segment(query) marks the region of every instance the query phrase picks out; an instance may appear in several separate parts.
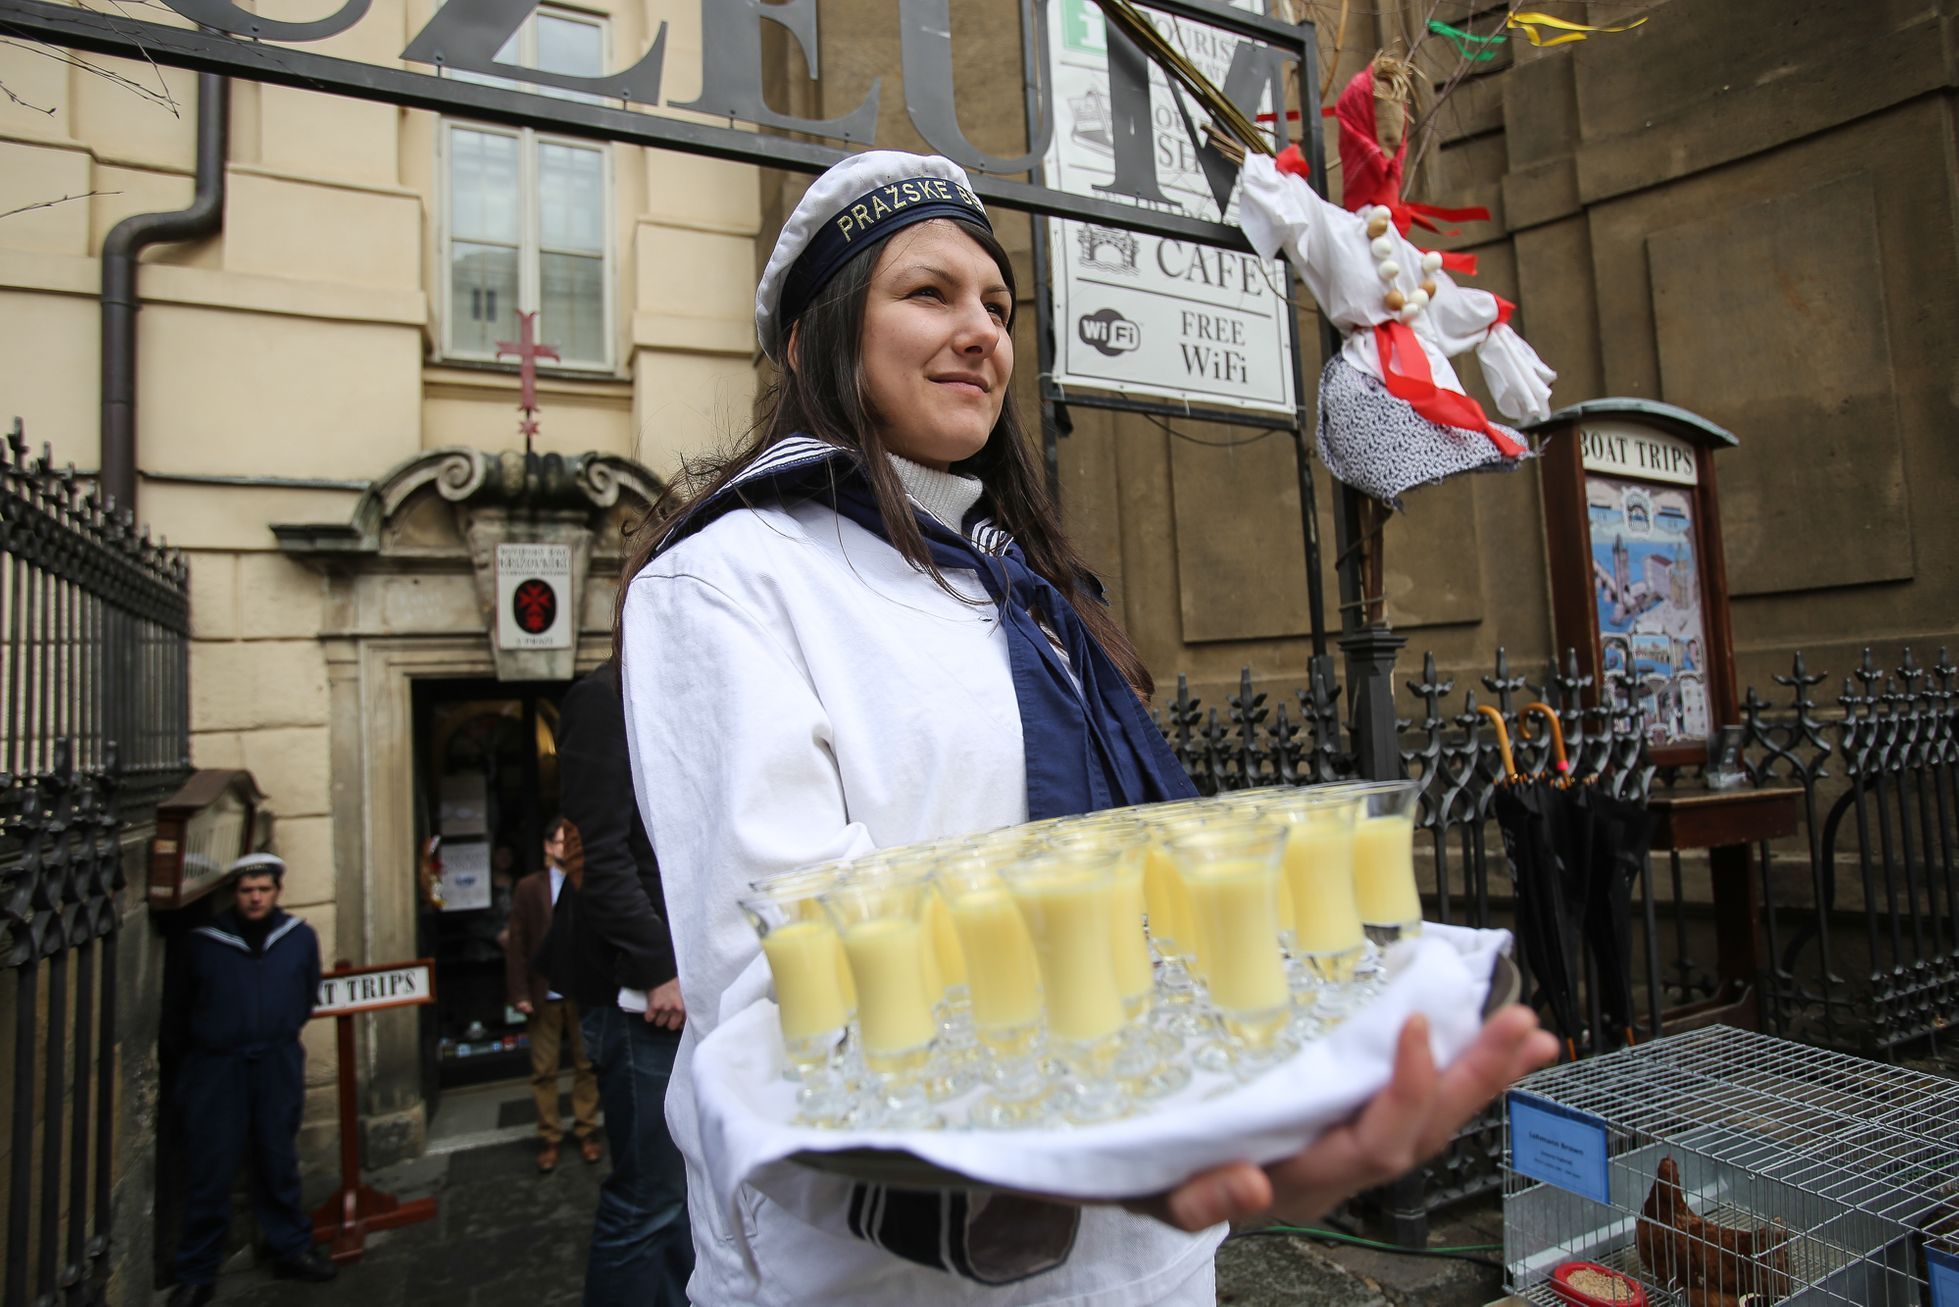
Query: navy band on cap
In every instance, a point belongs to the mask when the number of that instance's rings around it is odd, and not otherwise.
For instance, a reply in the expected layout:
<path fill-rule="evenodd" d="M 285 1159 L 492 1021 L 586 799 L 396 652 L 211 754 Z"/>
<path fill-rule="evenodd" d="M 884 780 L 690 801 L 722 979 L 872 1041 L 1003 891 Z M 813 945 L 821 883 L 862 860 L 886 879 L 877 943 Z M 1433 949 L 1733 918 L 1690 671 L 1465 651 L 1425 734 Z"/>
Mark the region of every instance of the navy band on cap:
<path fill-rule="evenodd" d="M 918 176 L 877 187 L 844 206 L 811 237 L 784 280 L 777 315 L 776 339 L 781 339 L 829 281 L 855 257 L 873 246 L 877 240 L 909 225 L 936 218 L 959 218 L 992 230 L 980 201 L 962 186 L 943 177 Z"/>

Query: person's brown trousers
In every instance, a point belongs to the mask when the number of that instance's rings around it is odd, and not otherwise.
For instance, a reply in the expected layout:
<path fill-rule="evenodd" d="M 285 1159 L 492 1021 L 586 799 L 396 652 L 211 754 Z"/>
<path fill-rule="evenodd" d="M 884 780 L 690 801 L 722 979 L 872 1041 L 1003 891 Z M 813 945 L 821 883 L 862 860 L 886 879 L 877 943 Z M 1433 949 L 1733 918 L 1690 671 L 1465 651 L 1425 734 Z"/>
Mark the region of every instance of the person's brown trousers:
<path fill-rule="evenodd" d="M 574 1068 L 572 1099 L 575 1137 L 582 1140 L 596 1133 L 599 1093 L 594 1071 L 583 1044 L 578 1009 L 570 999 L 544 1001 L 526 1020 L 532 1071 L 532 1088 L 541 1140 L 555 1146 L 563 1137 L 559 1108 L 558 1074 L 562 1044 L 569 1040 Z"/>

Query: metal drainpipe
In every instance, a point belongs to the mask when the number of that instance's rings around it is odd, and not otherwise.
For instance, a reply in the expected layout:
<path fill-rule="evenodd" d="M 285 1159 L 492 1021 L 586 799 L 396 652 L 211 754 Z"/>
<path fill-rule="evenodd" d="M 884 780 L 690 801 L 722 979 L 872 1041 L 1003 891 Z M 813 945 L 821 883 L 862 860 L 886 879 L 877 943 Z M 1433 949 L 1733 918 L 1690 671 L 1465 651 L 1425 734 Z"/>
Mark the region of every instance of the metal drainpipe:
<path fill-rule="evenodd" d="M 229 108 L 229 80 L 214 73 L 199 74 L 194 198 L 190 206 L 182 210 L 133 215 L 116 224 L 102 246 L 101 330 L 101 488 L 117 508 L 134 512 L 137 488 L 136 457 L 136 358 L 137 270 L 141 251 L 152 244 L 200 239 L 222 231 Z"/>

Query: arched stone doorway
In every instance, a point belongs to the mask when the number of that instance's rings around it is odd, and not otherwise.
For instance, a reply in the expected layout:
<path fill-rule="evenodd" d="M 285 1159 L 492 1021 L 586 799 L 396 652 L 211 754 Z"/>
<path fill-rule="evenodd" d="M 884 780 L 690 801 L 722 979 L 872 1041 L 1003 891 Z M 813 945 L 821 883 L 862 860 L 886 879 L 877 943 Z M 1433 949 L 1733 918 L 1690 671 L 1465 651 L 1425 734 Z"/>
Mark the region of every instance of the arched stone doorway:
<path fill-rule="evenodd" d="M 282 551 L 320 571 L 329 580 L 324 645 L 329 676 L 334 879 L 340 954 L 357 963 L 405 960 L 430 946 L 430 898 L 422 860 L 427 838 L 440 830 L 442 793 L 426 769 L 435 702 L 516 701 L 531 738 L 548 729 L 558 691 L 609 654 L 611 618 L 627 535 L 661 494 L 660 479 L 634 461 L 605 453 L 566 457 L 448 447 L 421 453 L 371 483 L 346 522 L 274 526 Z M 427 1008 L 379 1014 L 365 1023 L 360 1048 L 367 1164 L 375 1166 L 423 1151 L 433 1083 L 430 1042 L 444 1038 Z M 560 548 L 569 635 L 557 649 L 508 648 L 498 639 L 498 545 Z"/>

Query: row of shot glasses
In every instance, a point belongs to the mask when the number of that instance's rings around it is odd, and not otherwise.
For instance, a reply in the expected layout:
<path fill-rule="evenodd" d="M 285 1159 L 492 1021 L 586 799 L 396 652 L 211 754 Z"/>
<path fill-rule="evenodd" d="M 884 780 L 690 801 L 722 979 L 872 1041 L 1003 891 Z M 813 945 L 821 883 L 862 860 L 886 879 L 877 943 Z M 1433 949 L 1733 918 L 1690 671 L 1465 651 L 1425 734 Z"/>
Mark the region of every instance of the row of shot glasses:
<path fill-rule="evenodd" d="M 826 1128 L 1017 1128 L 1083 1125 L 1136 1114 L 1187 1086 L 1196 1070 L 1240 1080 L 1256 1077 L 1350 1015 L 1383 984 L 1382 948 L 1421 929 L 1413 853 L 1416 782 L 1348 783 L 1255 790 L 1043 821 L 810 867 L 754 882 L 740 904 L 757 932 L 775 984 L 788 1077 L 797 1082 L 798 1120 Z"/>

